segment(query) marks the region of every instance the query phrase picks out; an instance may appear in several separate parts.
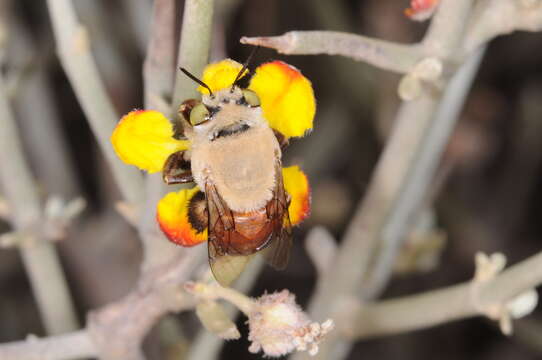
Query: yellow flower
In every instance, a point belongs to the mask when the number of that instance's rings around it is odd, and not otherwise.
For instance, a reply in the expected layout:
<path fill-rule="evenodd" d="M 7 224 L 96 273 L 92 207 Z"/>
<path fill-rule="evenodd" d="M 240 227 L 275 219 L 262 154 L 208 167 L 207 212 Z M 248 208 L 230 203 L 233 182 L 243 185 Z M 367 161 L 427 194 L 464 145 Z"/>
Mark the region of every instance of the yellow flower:
<path fill-rule="evenodd" d="M 315 111 L 315 101 L 311 84 L 296 68 L 279 61 L 274 61 L 258 66 L 248 88 L 253 90 L 260 99 L 263 115 L 271 127 L 288 138 L 302 136 L 311 130 Z M 151 173 L 163 170 L 164 165 L 170 154 L 191 148 L 188 140 L 175 140 L 172 123 L 162 114 L 153 110 L 135 110 L 124 116 L 118 124 L 111 137 L 112 144 L 119 158 L 128 164 L 136 166 Z M 157 204 L 157 220 L 162 230 L 170 240 L 183 246 L 192 246 L 207 240 L 208 232 L 205 196 L 198 188 L 169 193 Z M 308 216 L 310 209 L 310 188 L 306 177 L 297 166 L 283 169 L 284 186 L 291 199 L 288 211 L 292 226 L 298 224 Z M 243 65 L 229 59 L 205 67 L 202 79 L 214 92 L 231 86 Z M 207 90 L 199 86 L 199 92 L 207 95 Z"/>
<path fill-rule="evenodd" d="M 169 155 L 177 151 L 186 150 L 189 142 L 173 138 L 173 128 L 170 122 L 164 115 L 157 111 L 151 110 L 134 110 L 123 117 L 116 127 L 111 137 L 111 141 L 115 151 L 121 160 L 128 164 L 137 166 L 137 167 L 150 173 L 154 173 L 162 170 L 164 164 Z"/>
<path fill-rule="evenodd" d="M 259 95 L 264 115 L 272 128 L 278 131 L 287 137 L 299 137 L 303 135 L 312 128 L 316 108 L 314 96 L 311 84 L 297 69 L 281 61 L 276 61 L 264 64 L 257 68 L 254 76 L 251 80 L 249 88 L 254 91 Z"/>
<path fill-rule="evenodd" d="M 184 246 L 193 246 L 198 244 L 207 240 L 208 232 L 208 224 L 202 206 L 205 206 L 204 196 L 197 186 L 191 189 L 184 189 L 177 192 L 173 192 L 169 193 L 160 200 L 157 207 L 157 219 L 161 229 L 172 242 Z M 285 189 L 290 196 L 291 200 L 290 205 L 288 210 L 291 224 L 296 226 L 303 221 L 310 213 L 310 190 L 306 175 L 300 170 L 298 166 L 291 166 L 282 170 Z"/>
<path fill-rule="evenodd" d="M 201 80 L 210 87 L 213 92 L 216 92 L 220 90 L 231 86 L 243 66 L 242 64 L 230 59 L 227 59 L 208 65 L 204 70 L 202 79 Z M 203 94 L 208 94 L 208 90 L 200 85 L 197 90 Z"/>
<path fill-rule="evenodd" d="M 289 209 L 289 215 L 291 224 L 296 225 L 300 223 L 310 215 L 310 187 L 306 175 L 302 172 L 298 166 L 292 166 L 283 169 L 284 188 L 291 198 Z"/>
<path fill-rule="evenodd" d="M 157 209 L 157 220 L 161 229 L 168 238 L 168 239 L 177 244 L 187 247 L 196 245 L 207 240 L 208 235 L 207 224 L 201 224 L 196 222 L 189 212 L 192 207 L 196 204 L 199 196 L 195 196 L 201 193 L 197 186 L 191 189 L 184 189 L 177 192 L 173 192 L 169 193 L 158 202 Z"/>
<path fill-rule="evenodd" d="M 271 127 L 287 137 L 298 137 L 302 136 L 312 129 L 316 106 L 314 95 L 310 81 L 302 75 L 298 69 L 281 61 L 273 61 L 262 65 L 257 68 L 248 88 L 252 90 L 259 96 L 264 116 Z M 231 86 L 237 75 L 242 68 L 242 65 L 230 59 L 227 59 L 207 66 L 204 71 L 202 80 L 215 92 Z M 201 86 L 197 89 L 203 94 L 207 94 L 207 90 Z"/>

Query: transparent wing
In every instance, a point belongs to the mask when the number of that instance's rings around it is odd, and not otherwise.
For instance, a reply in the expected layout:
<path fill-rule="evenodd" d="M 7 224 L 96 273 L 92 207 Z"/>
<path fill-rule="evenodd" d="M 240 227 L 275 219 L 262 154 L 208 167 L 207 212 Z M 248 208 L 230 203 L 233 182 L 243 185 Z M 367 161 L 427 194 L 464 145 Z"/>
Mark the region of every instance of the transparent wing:
<path fill-rule="evenodd" d="M 292 233 L 291 224 L 288 211 L 289 201 L 288 196 L 284 188 L 281 163 L 277 162 L 275 173 L 276 177 L 274 193 L 272 200 L 266 205 L 268 216 L 273 225 L 273 230 L 269 244 L 263 252 L 264 257 L 269 264 L 276 269 L 283 270 L 288 264 L 292 242 Z"/>
<path fill-rule="evenodd" d="M 206 187 L 207 206 L 209 219 L 209 230 L 208 253 L 210 267 L 213 274 L 218 283 L 223 286 L 229 286 L 241 274 L 245 267 L 252 257 L 252 255 L 240 255 L 232 254 L 231 242 L 232 238 L 235 234 L 235 224 L 234 215 L 213 185 L 209 184 Z"/>

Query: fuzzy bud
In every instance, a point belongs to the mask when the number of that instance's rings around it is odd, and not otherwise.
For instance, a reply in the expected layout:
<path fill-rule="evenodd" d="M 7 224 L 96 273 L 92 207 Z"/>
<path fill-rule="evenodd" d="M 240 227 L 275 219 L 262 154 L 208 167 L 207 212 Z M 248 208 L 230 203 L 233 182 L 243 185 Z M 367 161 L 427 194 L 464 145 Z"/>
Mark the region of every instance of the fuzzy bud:
<path fill-rule="evenodd" d="M 248 325 L 250 330 L 249 339 L 252 343 L 249 348 L 249 352 L 256 353 L 262 351 L 266 356 L 275 357 L 283 356 L 295 350 L 302 351 L 308 351 L 310 355 L 315 355 L 318 351 L 318 344 L 322 339 L 333 327 L 333 320 L 328 320 L 321 324 L 311 321 L 296 303 L 294 296 L 286 290 L 276 293 L 264 295 L 257 300 L 254 309 L 249 315 Z"/>

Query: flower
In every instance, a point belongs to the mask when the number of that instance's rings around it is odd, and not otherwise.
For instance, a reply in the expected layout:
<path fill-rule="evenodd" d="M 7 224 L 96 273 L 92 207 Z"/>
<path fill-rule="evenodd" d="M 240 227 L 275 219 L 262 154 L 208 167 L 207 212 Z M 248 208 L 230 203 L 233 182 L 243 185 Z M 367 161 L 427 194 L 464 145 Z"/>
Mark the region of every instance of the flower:
<path fill-rule="evenodd" d="M 292 198 L 289 208 L 289 217 L 292 225 L 296 225 L 300 223 L 310 215 L 310 187 L 306 175 L 302 172 L 298 166 L 293 166 L 283 169 L 284 186 L 286 191 Z"/>
<path fill-rule="evenodd" d="M 202 194 L 197 186 L 191 189 L 184 189 L 177 192 L 170 192 L 160 200 L 157 206 L 157 220 L 161 229 L 170 241 L 185 247 L 193 246 L 207 240 L 207 225 L 199 226 L 189 215 L 189 209 L 196 205 L 197 195 Z"/>
<path fill-rule="evenodd" d="M 424 21 L 430 18 L 433 14 L 437 6 L 438 6 L 439 0 L 412 0 L 411 3 L 410 8 L 405 9 L 405 15 L 413 20 L 418 21 Z"/>
<path fill-rule="evenodd" d="M 292 66 L 281 61 L 272 61 L 259 66 L 251 80 L 248 89 L 255 91 L 261 100 L 261 106 L 265 117 L 269 123 L 270 127 L 278 131 L 286 137 L 301 137 L 312 129 L 316 106 L 312 86 L 309 80 L 303 76 L 299 70 Z M 202 81 L 208 85 L 213 92 L 229 87 L 233 82 L 241 69 L 242 65 L 230 59 L 226 59 L 208 66 L 204 71 Z M 201 86 L 197 89 L 206 95 L 207 90 Z"/>
<path fill-rule="evenodd" d="M 318 345 L 327 333 L 333 329 L 334 325 L 332 320 L 328 320 L 321 324 L 317 322 L 312 322 L 295 301 L 295 296 L 284 289 L 283 291 L 271 294 L 266 294 L 256 300 L 256 304 L 248 315 L 249 335 L 248 339 L 252 342 L 249 348 L 249 352 L 256 353 L 262 351 L 266 356 L 277 357 L 288 354 L 295 350 L 300 351 L 308 351 L 310 355 L 315 355 L 318 351 Z"/>
<path fill-rule="evenodd" d="M 177 151 L 186 150 L 188 147 L 188 141 L 178 140 L 173 137 L 173 127 L 169 120 L 160 112 L 153 110 L 134 110 L 123 117 L 116 127 L 111 137 L 111 141 L 115 151 L 121 160 L 128 164 L 137 166 L 137 167 L 150 173 L 154 173 L 162 170 L 164 164 L 169 155 Z"/>
<path fill-rule="evenodd" d="M 259 98 L 263 115 L 270 127 L 287 139 L 304 135 L 312 129 L 315 107 L 314 95 L 310 81 L 303 76 L 299 70 L 281 61 L 273 61 L 259 66 L 250 80 L 248 88 L 256 93 Z M 116 127 L 111 137 L 112 144 L 116 153 L 122 161 L 151 173 L 162 171 L 170 155 L 182 151 L 190 152 L 191 145 L 189 140 L 180 140 L 174 137 L 174 128 L 166 116 L 155 110 L 134 110 L 123 117 Z M 157 220 L 162 230 L 169 240 L 181 246 L 193 246 L 206 241 L 208 237 L 208 228 L 206 210 L 205 194 L 196 186 L 192 188 L 166 194 L 157 205 Z M 288 211 L 292 225 L 298 224 L 310 214 L 310 188 L 305 174 L 296 166 L 283 169 L 283 175 L 285 190 L 291 200 Z M 204 69 L 202 80 L 215 93 L 232 85 L 243 66 L 229 58 L 209 65 Z M 201 86 L 197 89 L 203 94 L 208 95 L 208 90 Z M 247 76 L 248 71 L 242 75 Z"/>

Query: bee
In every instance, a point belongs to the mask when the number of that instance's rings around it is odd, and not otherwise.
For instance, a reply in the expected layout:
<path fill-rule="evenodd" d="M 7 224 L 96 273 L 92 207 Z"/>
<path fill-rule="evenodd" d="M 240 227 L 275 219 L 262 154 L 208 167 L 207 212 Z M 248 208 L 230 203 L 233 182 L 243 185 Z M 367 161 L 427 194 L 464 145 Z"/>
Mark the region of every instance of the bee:
<path fill-rule="evenodd" d="M 201 191 L 190 201 L 188 214 L 191 224 L 200 230 L 208 228 L 208 254 L 210 266 L 214 276 L 220 284 L 226 286 L 238 276 L 253 254 L 262 253 L 270 265 L 277 269 L 284 269 L 288 262 L 292 239 L 292 233 L 288 210 L 290 199 L 284 187 L 281 162 L 282 150 L 287 142 L 283 136 L 271 129 L 263 115 L 258 94 L 239 85 L 239 81 L 247 71 L 247 61 L 230 87 L 213 93 L 207 85 L 184 69 L 180 70 L 209 91 L 203 95 L 201 101 L 190 99 L 183 102 L 179 109 L 182 133 L 191 143 L 190 149 L 171 154 L 164 165 L 163 178 L 167 184 L 195 182 Z"/>

